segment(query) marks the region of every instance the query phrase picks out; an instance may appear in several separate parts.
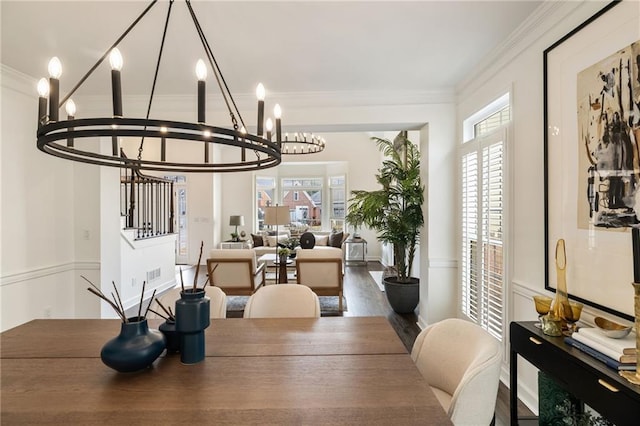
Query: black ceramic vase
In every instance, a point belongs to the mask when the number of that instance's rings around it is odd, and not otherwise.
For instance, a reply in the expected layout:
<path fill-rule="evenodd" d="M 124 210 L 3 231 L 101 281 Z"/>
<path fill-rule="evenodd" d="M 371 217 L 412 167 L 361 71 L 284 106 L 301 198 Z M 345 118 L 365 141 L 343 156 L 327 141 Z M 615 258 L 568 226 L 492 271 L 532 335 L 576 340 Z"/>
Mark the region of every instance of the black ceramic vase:
<path fill-rule="evenodd" d="M 106 343 L 101 350 L 101 358 L 104 364 L 120 372 L 132 372 L 144 369 L 152 364 L 165 349 L 165 338 L 159 331 L 148 328 L 147 320 L 141 317 L 128 318 L 128 323 L 122 323 L 120 334 Z"/>
<path fill-rule="evenodd" d="M 205 338 L 204 331 L 210 324 L 210 302 L 209 298 L 205 296 L 205 291 L 202 289 L 193 290 L 189 289 L 181 292 L 181 298 L 176 301 L 176 329 L 180 336 L 180 344 L 181 362 L 184 364 L 194 364 L 204 360 L 205 352 Z"/>
<path fill-rule="evenodd" d="M 158 330 L 165 336 L 166 342 L 166 348 L 168 353 L 175 353 L 179 352 L 180 348 L 180 336 L 176 329 L 176 325 L 175 321 L 167 320 L 158 326 Z"/>

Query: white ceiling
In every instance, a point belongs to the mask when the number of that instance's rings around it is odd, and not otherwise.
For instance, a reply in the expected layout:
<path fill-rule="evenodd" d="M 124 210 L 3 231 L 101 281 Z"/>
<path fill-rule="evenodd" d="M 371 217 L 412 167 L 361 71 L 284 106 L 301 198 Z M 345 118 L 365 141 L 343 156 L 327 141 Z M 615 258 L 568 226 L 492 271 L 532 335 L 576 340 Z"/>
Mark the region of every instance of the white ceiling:
<path fill-rule="evenodd" d="M 260 80 L 270 93 L 452 91 L 473 69 L 517 28 L 543 1 L 367 1 L 347 2 L 327 1 L 305 2 L 192 1 L 192 5 L 232 92 L 244 94 L 252 93 Z M 1 0 L 1 60 L 3 64 L 33 77 L 46 77 L 48 59 L 57 55 L 62 61 L 61 93 L 65 94 L 97 60 L 149 3 L 138 1 L 46 1 L 42 2 Z M 195 62 L 204 55 L 183 0 L 174 3 L 157 90 L 158 94 L 193 94 L 195 90 Z M 119 46 L 125 60 L 122 75 L 124 94 L 149 94 L 168 2 L 161 0 Z M 78 95 L 104 94 L 110 88 L 109 65 L 106 61 L 78 91 Z"/>

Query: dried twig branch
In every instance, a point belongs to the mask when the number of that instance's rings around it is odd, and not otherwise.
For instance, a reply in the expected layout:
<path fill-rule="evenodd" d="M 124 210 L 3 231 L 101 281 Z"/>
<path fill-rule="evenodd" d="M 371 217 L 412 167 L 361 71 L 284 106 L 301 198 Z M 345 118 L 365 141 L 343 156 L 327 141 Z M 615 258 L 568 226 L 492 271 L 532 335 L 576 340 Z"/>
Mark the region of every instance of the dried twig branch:
<path fill-rule="evenodd" d="M 175 320 L 175 318 L 172 312 L 171 313 L 171 308 L 167 309 L 157 298 L 155 300 L 156 302 L 160 307 L 168 316 L 170 318 L 173 320 Z"/>
<path fill-rule="evenodd" d="M 119 303 L 119 305 L 123 314 L 125 313 L 125 308 L 124 310 L 123 304 L 121 300 L 120 295 L 114 281 L 112 281 L 112 284 L 116 293 L 117 299 L 117 300 Z M 126 318 L 126 315 L 124 315 L 125 317 L 125 322 L 128 322 Z"/>
<path fill-rule="evenodd" d="M 156 291 L 158 289 L 154 289 L 153 293 L 146 310 L 145 311 L 144 318 L 146 319 L 147 314 L 153 301 L 155 297 Z"/>
<path fill-rule="evenodd" d="M 158 312 L 154 310 L 149 308 L 148 310 L 153 313 L 166 320 L 168 320 L 170 319 L 166 317 Z"/>
<path fill-rule="evenodd" d="M 193 286 L 193 291 L 195 292 L 197 288 L 197 281 L 199 272 L 199 268 L 202 256 L 203 250 L 203 241 L 201 241 L 200 251 L 198 261 L 195 266 L 195 272 Z"/>
<path fill-rule="evenodd" d="M 139 305 L 138 316 L 138 320 L 140 320 L 141 316 L 141 311 L 143 300 L 146 284 L 146 279 L 143 283 L 142 289 L 140 302 Z"/>
<path fill-rule="evenodd" d="M 87 290 L 104 300 L 113 308 L 123 321 L 123 322 L 127 322 L 125 316 L 121 313 L 118 307 L 110 300 L 106 297 L 100 292 L 88 286 Z"/>

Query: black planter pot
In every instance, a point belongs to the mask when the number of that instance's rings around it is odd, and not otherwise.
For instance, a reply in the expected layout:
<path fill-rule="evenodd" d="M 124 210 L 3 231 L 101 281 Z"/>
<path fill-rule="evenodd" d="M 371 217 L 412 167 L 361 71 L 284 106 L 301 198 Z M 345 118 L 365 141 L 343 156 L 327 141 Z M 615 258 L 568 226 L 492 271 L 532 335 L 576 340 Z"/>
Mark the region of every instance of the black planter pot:
<path fill-rule="evenodd" d="M 386 295 L 390 305 L 395 312 L 401 314 L 413 313 L 419 302 L 419 279 L 417 278 L 411 277 L 409 282 L 398 283 L 396 275 L 383 278 L 383 282 Z"/>

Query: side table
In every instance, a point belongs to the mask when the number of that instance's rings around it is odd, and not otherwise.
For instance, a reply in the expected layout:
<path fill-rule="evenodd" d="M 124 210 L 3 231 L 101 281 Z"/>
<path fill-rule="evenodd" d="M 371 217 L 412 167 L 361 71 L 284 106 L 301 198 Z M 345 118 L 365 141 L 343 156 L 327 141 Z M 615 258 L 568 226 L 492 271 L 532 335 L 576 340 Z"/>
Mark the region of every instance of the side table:
<path fill-rule="evenodd" d="M 367 263 L 366 259 L 367 241 L 362 238 L 350 238 L 344 241 L 344 250 L 343 254 L 344 258 L 344 265 L 366 265 Z"/>
<path fill-rule="evenodd" d="M 234 241 L 228 240 L 230 241 L 225 241 L 220 243 L 220 248 L 223 249 L 246 249 L 250 248 L 247 240 L 235 241 Z"/>

